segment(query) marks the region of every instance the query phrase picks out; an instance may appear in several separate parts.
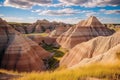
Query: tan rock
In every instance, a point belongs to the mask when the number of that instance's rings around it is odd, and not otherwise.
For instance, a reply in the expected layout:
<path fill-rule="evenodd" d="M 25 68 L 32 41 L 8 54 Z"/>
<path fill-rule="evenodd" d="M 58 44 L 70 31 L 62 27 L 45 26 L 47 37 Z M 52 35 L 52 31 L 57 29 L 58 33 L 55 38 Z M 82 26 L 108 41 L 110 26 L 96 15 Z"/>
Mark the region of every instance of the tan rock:
<path fill-rule="evenodd" d="M 66 65 L 68 67 L 80 66 L 89 64 L 97 62 L 102 62 L 106 63 L 110 62 L 108 63 L 112 62 L 110 63 L 114 62 L 113 63 L 118 60 L 117 56 L 116 56 L 119 51 L 120 53 L 120 36 L 119 38 L 120 32 L 118 32 L 116 33 L 111 36 L 105 37 L 101 36 L 93 39 L 86 42 L 81 43 L 77 45 L 68 52 L 70 53 L 65 54 L 65 55 L 60 62 L 60 64 L 61 66 Z"/>

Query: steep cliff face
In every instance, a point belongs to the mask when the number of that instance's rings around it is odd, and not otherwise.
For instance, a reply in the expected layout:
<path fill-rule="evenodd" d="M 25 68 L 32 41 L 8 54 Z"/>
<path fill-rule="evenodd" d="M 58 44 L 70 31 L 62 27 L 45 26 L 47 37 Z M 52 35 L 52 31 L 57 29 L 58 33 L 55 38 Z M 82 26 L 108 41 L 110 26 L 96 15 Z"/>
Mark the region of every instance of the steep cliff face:
<path fill-rule="evenodd" d="M 111 30 L 106 27 L 100 23 L 98 19 L 96 17 L 92 16 L 86 20 L 82 21 L 75 26 L 70 28 L 69 30 L 62 34 L 57 38 L 57 42 L 64 48 L 70 49 L 72 48 L 79 43 L 87 41 L 98 36 L 108 36 L 113 34 L 115 32 Z"/>
<path fill-rule="evenodd" d="M 43 60 L 46 59 L 48 59 L 51 55 L 50 53 L 46 51 L 36 43 L 29 39 L 25 37 L 20 33 L 14 30 L 11 26 L 6 23 L 8 22 L 6 22 L 1 19 L 0 20 L 0 67 L 5 69 L 12 70 L 16 70 L 21 72 L 22 71 L 29 71 L 27 72 L 34 71 L 39 71 L 46 70 L 46 66 Z"/>
<path fill-rule="evenodd" d="M 96 62 L 102 62 L 104 63 L 111 62 L 111 63 L 116 61 L 118 60 L 117 55 L 118 52 L 120 52 L 120 32 L 118 32 L 110 36 L 106 37 L 101 36 L 93 39 L 86 42 L 81 43 L 77 45 L 68 52 L 62 59 L 60 63 L 61 66 L 66 65 L 67 67 L 80 66 Z"/>

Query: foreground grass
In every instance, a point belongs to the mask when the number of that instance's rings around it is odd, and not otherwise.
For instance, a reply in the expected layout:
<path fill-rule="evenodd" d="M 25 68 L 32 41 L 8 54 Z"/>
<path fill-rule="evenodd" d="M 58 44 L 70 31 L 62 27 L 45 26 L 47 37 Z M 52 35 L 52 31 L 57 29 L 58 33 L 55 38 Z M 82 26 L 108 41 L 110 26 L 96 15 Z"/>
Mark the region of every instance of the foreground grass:
<path fill-rule="evenodd" d="M 105 80 L 120 80 L 120 64 L 116 63 L 118 64 L 112 64 L 114 65 L 109 64 L 105 65 L 98 64 L 88 65 L 90 66 L 83 67 L 76 69 L 70 70 L 66 69 L 53 71 L 49 72 L 44 72 L 38 73 L 40 72 L 33 72 L 22 75 L 24 76 L 16 80 L 86 80 L 86 78 L 91 77 L 99 78 Z"/>

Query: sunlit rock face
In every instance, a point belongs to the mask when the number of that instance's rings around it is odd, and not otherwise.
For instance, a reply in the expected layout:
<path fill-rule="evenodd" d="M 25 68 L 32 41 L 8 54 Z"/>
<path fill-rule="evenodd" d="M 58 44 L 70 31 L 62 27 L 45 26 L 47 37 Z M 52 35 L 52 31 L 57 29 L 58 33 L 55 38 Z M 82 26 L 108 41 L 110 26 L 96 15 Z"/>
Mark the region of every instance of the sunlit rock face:
<path fill-rule="evenodd" d="M 105 37 L 106 36 L 103 36 L 97 37 L 86 42 L 81 43 L 77 45 L 73 48 L 66 54 L 65 55 L 60 62 L 60 65 L 63 66 L 63 65 L 69 67 L 69 68 L 72 67 L 77 67 L 87 65 L 93 63 L 99 62 L 107 64 L 105 63 L 113 63 L 117 62 L 120 58 L 119 56 L 120 54 L 120 32 L 117 32 L 113 34 L 113 35 Z"/>
<path fill-rule="evenodd" d="M 113 34 L 114 32 L 114 31 L 109 29 L 102 24 L 96 17 L 92 16 L 90 17 L 86 20 L 84 20 L 80 22 L 76 25 L 73 27 L 72 27 L 64 33 L 60 35 L 57 39 L 57 42 L 64 48 L 70 49 L 72 48 L 79 43 L 81 43 L 89 40 L 98 36 L 108 36 Z"/>
<path fill-rule="evenodd" d="M 20 33 L 15 30 L 9 25 L 6 23 L 8 22 L 6 22 L 1 19 L 0 20 L 0 68 L 2 68 L 10 70 L 21 71 L 19 72 L 24 71 L 28 71 L 26 72 L 35 71 L 41 71 L 46 70 L 46 66 L 43 60 L 46 59 L 47 59 L 51 56 L 49 52 L 46 51 L 36 43 L 31 40 L 28 38 L 27 38 Z"/>

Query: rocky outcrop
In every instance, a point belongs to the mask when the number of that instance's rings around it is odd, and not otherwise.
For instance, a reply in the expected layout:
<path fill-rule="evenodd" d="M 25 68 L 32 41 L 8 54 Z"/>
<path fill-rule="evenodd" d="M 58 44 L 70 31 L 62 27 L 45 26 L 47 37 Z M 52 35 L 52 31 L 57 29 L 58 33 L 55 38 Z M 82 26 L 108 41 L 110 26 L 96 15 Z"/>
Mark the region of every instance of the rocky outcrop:
<path fill-rule="evenodd" d="M 46 51 L 36 43 L 31 40 L 28 38 L 27 38 L 20 33 L 14 30 L 11 26 L 6 23 L 8 22 L 6 22 L 1 19 L 0 20 L 0 24 L 1 22 L 0 27 L 0 68 L 9 69 L 7 70 L 21 71 L 19 72 L 24 71 L 28 72 L 33 71 L 41 71 L 46 70 L 47 63 L 46 65 L 44 61 L 44 60 L 49 58 L 51 55 L 50 53 Z"/>
<path fill-rule="evenodd" d="M 114 32 L 114 31 L 109 29 L 106 27 L 101 23 L 100 22 L 96 17 L 92 16 L 86 20 L 82 21 L 73 27 L 72 26 L 69 30 L 62 34 L 57 38 L 57 42 L 64 48 L 70 49 L 72 48 L 79 43 L 81 43 L 89 40 L 98 36 L 108 36 L 113 34 Z"/>
<path fill-rule="evenodd" d="M 60 62 L 61 67 L 62 66 L 64 65 L 68 67 L 76 67 L 85 65 L 98 62 L 106 63 L 110 62 L 108 63 L 113 63 L 119 60 L 120 59 L 119 54 L 120 56 L 120 32 L 118 32 L 116 33 L 111 36 L 105 37 L 101 36 L 93 39 L 86 42 L 81 43 L 77 45 L 73 48 L 66 54 L 65 55 Z"/>

